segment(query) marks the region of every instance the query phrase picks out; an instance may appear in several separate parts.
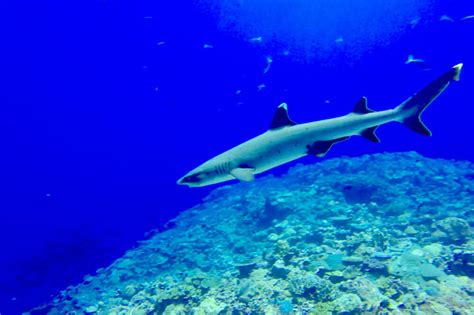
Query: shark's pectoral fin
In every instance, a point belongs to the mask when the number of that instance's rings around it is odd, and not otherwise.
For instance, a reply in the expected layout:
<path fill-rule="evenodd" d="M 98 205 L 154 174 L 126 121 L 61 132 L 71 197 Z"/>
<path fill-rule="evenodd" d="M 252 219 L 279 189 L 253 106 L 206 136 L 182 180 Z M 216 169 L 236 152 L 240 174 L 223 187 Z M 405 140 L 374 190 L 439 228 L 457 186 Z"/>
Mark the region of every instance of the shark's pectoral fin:
<path fill-rule="evenodd" d="M 230 171 L 230 174 L 236 178 L 237 179 L 241 181 L 249 182 L 254 180 L 254 174 L 255 170 L 254 168 L 244 167 L 238 167 L 240 168 L 236 168 Z"/>
<path fill-rule="evenodd" d="M 325 141 L 317 141 L 312 144 L 307 146 L 307 154 L 314 155 L 318 157 L 323 157 L 335 143 L 349 139 L 351 137 L 344 137 L 336 139 Z"/>
<path fill-rule="evenodd" d="M 377 135 L 376 136 L 375 132 L 378 127 L 379 126 L 375 126 L 375 127 L 368 128 L 361 132 L 361 136 L 365 138 L 370 141 L 379 143 L 381 142 Z"/>

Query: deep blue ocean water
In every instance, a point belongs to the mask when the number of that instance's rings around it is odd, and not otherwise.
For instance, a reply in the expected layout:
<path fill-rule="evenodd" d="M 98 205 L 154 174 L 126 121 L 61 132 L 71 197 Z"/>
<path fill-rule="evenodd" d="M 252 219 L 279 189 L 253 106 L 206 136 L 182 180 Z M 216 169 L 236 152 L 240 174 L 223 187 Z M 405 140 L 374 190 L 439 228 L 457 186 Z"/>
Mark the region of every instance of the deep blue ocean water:
<path fill-rule="evenodd" d="M 367 96 L 370 106 L 375 110 L 392 108 L 457 63 L 464 62 L 461 81 L 455 83 L 424 113 L 424 120 L 433 132 L 433 137 L 426 138 L 396 124 L 385 125 L 377 132 L 383 143 L 374 144 L 357 137 L 334 147 L 326 158 L 344 155 L 355 156 L 367 153 L 413 150 L 430 157 L 474 160 L 474 19 L 460 19 L 474 14 L 474 2 L 466 0 L 401 0 L 239 1 L 235 0 L 155 1 L 101 1 L 75 1 L 7 2 L 2 4 L 2 70 L 0 96 L 3 111 L 0 116 L 2 177 L 0 224 L 0 314 L 14 314 L 45 302 L 55 293 L 115 259 L 152 229 L 158 229 L 179 212 L 198 203 L 213 187 L 193 189 L 176 185 L 176 180 L 198 164 L 266 130 L 276 107 L 282 102 L 288 103 L 290 114 L 296 122 L 305 122 L 347 114 L 361 96 Z M 426 71 L 405 62 L 409 54 L 425 60 L 431 69 Z M 286 171 L 287 165 L 271 171 L 276 175 Z M 307 157 L 303 163 L 318 163 L 314 157 Z M 266 74 L 269 57 L 273 61 Z"/>

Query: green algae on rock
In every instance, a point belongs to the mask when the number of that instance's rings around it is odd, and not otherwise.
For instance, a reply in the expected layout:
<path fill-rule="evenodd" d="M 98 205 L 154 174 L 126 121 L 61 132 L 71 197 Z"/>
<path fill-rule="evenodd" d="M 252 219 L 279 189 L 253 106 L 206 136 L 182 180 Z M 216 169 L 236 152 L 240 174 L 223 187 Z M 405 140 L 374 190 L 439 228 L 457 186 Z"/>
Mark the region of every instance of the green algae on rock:
<path fill-rule="evenodd" d="M 129 251 L 109 267 L 98 270 L 96 275 L 86 277 L 83 283 L 66 289 L 51 301 L 50 314 L 276 314 L 437 314 L 474 314 L 474 243 L 473 239 L 474 165 L 467 162 L 424 158 L 415 152 L 370 155 L 354 158 L 334 158 L 310 165 L 296 165 L 282 177 L 265 176 L 251 183 L 240 183 L 217 188 L 199 205 L 182 213 L 173 220 L 174 227 L 154 235 Z"/>

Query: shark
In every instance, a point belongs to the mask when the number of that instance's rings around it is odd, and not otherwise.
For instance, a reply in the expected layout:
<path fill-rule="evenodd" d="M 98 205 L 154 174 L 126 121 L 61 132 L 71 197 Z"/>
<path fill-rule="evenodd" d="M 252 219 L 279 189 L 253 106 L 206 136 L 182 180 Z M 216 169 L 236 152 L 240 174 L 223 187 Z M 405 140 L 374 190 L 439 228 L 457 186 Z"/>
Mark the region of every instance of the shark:
<path fill-rule="evenodd" d="M 242 181 L 253 181 L 256 175 L 276 167 L 303 157 L 307 155 L 322 157 L 329 151 L 334 144 L 347 140 L 353 136 L 361 136 L 373 142 L 381 142 L 375 132 L 378 127 L 389 122 L 399 122 L 417 133 L 427 136 L 432 136 L 431 132 L 422 121 L 421 116 L 424 111 L 448 86 L 453 81 L 459 81 L 462 66 L 461 62 L 450 69 L 419 91 L 394 108 L 380 111 L 371 110 L 367 105 L 367 98 L 363 97 L 357 102 L 352 112 L 346 115 L 334 118 L 299 124 L 290 119 L 286 102 L 279 105 L 272 119 L 269 130 L 208 160 L 186 174 L 178 180 L 177 184 L 192 187 L 200 187 L 224 182 L 236 179 Z"/>

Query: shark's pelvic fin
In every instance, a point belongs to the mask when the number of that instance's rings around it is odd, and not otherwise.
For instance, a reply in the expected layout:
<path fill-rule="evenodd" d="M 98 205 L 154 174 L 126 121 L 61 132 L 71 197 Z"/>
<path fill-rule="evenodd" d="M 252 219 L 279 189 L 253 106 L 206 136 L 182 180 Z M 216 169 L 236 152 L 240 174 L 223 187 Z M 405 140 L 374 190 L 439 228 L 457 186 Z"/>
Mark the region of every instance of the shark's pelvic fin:
<path fill-rule="evenodd" d="M 380 126 L 377 126 L 369 128 L 361 132 L 361 136 L 365 138 L 370 141 L 379 143 L 381 142 L 377 135 L 375 133 L 376 129 Z"/>
<path fill-rule="evenodd" d="M 283 127 L 288 126 L 296 125 L 296 123 L 292 121 L 289 117 L 288 113 L 287 104 L 285 103 L 281 103 L 283 104 L 279 105 L 273 117 L 271 124 L 270 129 L 275 129 Z"/>
<path fill-rule="evenodd" d="M 445 73 L 421 90 L 401 104 L 397 109 L 408 113 L 403 120 L 403 122 L 406 126 L 414 131 L 423 135 L 430 136 L 432 135 L 431 131 L 424 124 L 421 119 L 421 115 L 426 108 L 445 90 L 451 81 L 458 81 L 460 76 L 462 65 L 462 63 L 455 66 Z"/>
<path fill-rule="evenodd" d="M 241 181 L 249 182 L 254 180 L 254 173 L 255 169 L 254 168 L 240 167 L 232 170 L 231 170 L 230 174 L 236 178 L 237 179 Z"/>
<path fill-rule="evenodd" d="M 315 155 L 318 157 L 323 157 L 330 149 L 335 143 L 349 139 L 351 137 L 344 137 L 336 139 L 327 141 L 317 141 L 312 144 L 307 146 L 307 154 L 311 155 Z"/>
<path fill-rule="evenodd" d="M 366 97 L 362 97 L 356 104 L 353 110 L 353 113 L 358 114 L 364 114 L 373 112 L 374 111 L 367 107 L 367 99 Z"/>

